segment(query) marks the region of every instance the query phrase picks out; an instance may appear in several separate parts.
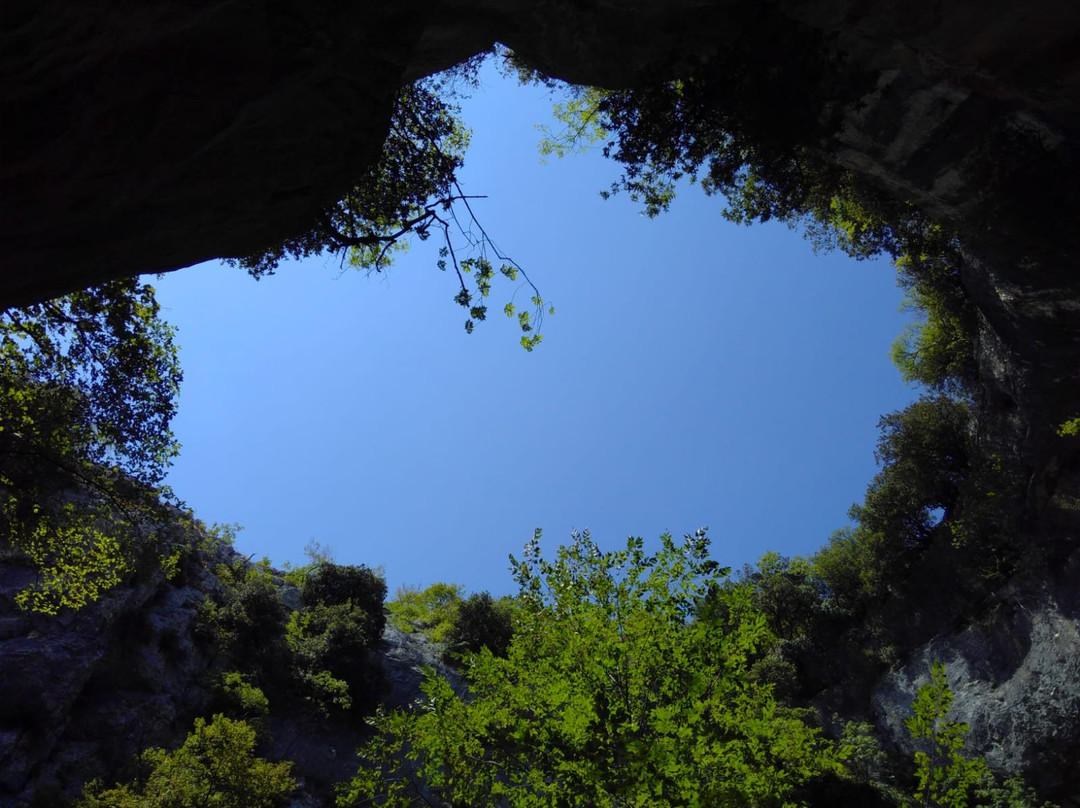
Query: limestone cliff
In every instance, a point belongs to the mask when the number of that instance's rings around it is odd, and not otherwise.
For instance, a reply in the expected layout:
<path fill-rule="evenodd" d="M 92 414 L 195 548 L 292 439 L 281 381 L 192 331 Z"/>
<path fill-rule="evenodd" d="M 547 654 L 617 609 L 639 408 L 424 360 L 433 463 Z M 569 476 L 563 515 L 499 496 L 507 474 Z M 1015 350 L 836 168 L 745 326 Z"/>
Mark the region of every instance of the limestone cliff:
<path fill-rule="evenodd" d="M 956 227 L 971 254 L 964 285 L 983 315 L 987 343 L 996 347 L 1004 373 L 984 375 L 1002 401 L 1046 422 L 1069 418 L 1080 384 L 1073 356 L 1080 341 L 1075 218 L 1080 115 L 1080 6 L 1064 0 L 1028 5 L 970 0 L 934 6 L 919 2 L 680 0 L 676 2 L 427 0 L 405 5 L 224 0 L 196 7 L 160 2 L 16 2 L 0 9 L 0 184 L 0 306 L 26 303 L 118 276 L 171 270 L 211 258 L 248 253 L 309 228 L 318 211 L 333 203 L 378 155 L 397 88 L 502 41 L 544 72 L 573 81 L 615 88 L 676 75 L 750 38 L 763 49 L 793 27 L 818 33 L 821 44 L 868 88 L 854 97 L 826 94 L 822 114 L 842 107 L 844 125 L 820 148 Z M 1048 462 L 1028 436 L 1020 438 L 1034 468 Z"/>
<path fill-rule="evenodd" d="M 875 720 L 890 740 L 909 755 L 915 751 L 904 723 L 917 689 L 929 680 L 930 665 L 936 661 L 946 664 L 949 685 L 957 699 L 950 718 L 970 724 L 969 746 L 982 754 L 993 769 L 1004 772 L 1024 772 L 1031 783 L 1064 805 L 1080 804 L 1080 785 L 1074 769 L 1080 750 L 1080 654 L 1080 554 L 1074 553 L 1051 579 L 1017 579 L 994 595 L 995 603 L 985 619 L 967 627 L 946 631 L 912 654 L 907 664 L 882 678 L 871 699 Z"/>
<path fill-rule="evenodd" d="M 147 567 L 99 601 L 78 611 L 48 616 L 19 611 L 12 596 L 32 580 L 34 572 L 10 557 L 0 557 L 0 740 L 0 808 L 62 804 L 62 798 L 78 795 L 83 784 L 97 777 L 109 784 L 132 777 L 135 758 L 148 746 L 174 748 L 184 741 L 195 717 L 221 711 L 221 673 L 244 662 L 231 657 L 200 628 L 200 616 L 207 598 L 229 584 L 218 576 L 222 565 L 246 564 L 241 556 L 196 528 L 182 528 L 173 540 L 199 549 L 186 554 L 174 576 L 168 580 L 156 564 Z M 359 766 L 354 752 L 367 735 L 364 723 L 272 703 L 259 753 L 269 758 L 290 760 L 301 785 L 297 804 L 331 804 L 326 794 L 331 784 L 350 778 Z M 367 697 L 393 708 L 403 707 L 419 697 L 424 668 L 434 668 L 457 684 L 457 674 L 442 661 L 442 649 L 418 634 L 407 634 L 387 625 L 381 642 L 370 653 L 370 663 L 378 673 L 378 692 Z M 275 571 L 272 577 L 286 607 L 298 609 L 300 592 Z"/>
<path fill-rule="evenodd" d="M 398 87 L 502 41 L 546 73 L 577 82 L 622 88 L 658 76 L 658 65 L 672 77 L 752 34 L 768 46 L 770 25 L 811 30 L 865 87 L 857 96 L 826 99 L 843 123 L 820 149 L 898 196 L 916 202 L 958 231 L 966 246 L 963 286 L 980 311 L 979 359 L 985 429 L 1030 479 L 1017 541 L 1053 543 L 1063 566 L 1079 536 L 1080 450 L 1055 438 L 1054 427 L 1080 413 L 1080 237 L 1075 225 L 1080 180 L 1080 5 L 1070 0 L 1026 4 L 996 0 L 961 0 L 945 4 L 884 0 L 649 0 L 421 0 L 410 4 L 234 0 L 192 5 L 142 0 L 72 2 L 11 0 L 0 7 L 0 307 L 30 302 L 115 276 L 172 270 L 211 258 L 243 254 L 304 229 L 377 158 Z M 162 628 L 189 622 L 199 589 L 146 582 L 117 591 L 92 611 L 37 626 L 0 617 L 5 682 L 3 788 L 16 791 L 45 768 L 61 773 L 65 762 L 32 751 L 89 741 L 86 728 L 114 727 L 126 750 L 164 739 L 142 733 L 151 712 L 173 728 L 188 707 L 154 689 L 210 664 Z M 981 628 L 948 629 L 878 688 L 878 703 L 887 724 L 932 657 L 954 662 L 962 711 L 976 727 L 976 749 L 1007 767 L 1033 760 L 1046 748 L 1045 782 L 1065 793 L 1069 784 L 1050 780 L 1077 747 L 1076 693 L 1064 696 L 1065 678 L 1074 686 L 1076 606 L 1063 589 L 1036 580 L 1002 600 Z M 143 700 L 115 716 L 101 683 L 123 674 Z M 135 612 L 147 616 L 137 630 L 151 639 L 129 660 L 114 622 Z M 1037 734 L 1003 703 L 1062 728 L 1056 740 Z M 50 715 L 46 729 L 31 729 L 29 715 Z M 18 568 L 5 570 L 7 588 L 18 585 Z"/>

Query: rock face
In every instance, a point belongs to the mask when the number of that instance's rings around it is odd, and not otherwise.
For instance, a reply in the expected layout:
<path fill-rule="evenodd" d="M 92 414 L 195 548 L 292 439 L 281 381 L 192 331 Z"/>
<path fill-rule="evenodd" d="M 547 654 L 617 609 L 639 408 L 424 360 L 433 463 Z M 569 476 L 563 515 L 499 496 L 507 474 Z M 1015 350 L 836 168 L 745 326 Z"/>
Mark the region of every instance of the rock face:
<path fill-rule="evenodd" d="M 3 8 L 0 71 L 3 87 L 3 185 L 4 305 L 64 292 L 96 280 L 174 268 L 229 253 L 237 254 L 306 226 L 320 207 L 374 160 L 385 134 L 402 71 L 421 31 L 403 5 L 268 3 L 228 0 L 195 8 L 173 3 L 87 3 L 75 14 L 71 3 L 11 3 Z"/>
<path fill-rule="evenodd" d="M 1080 388 L 1080 371 L 1072 360 L 1080 346 L 1080 241 L 1071 225 L 1080 171 L 1080 4 L 1064 0 L 1025 5 L 999 0 L 962 0 L 938 7 L 919 2 L 824 0 L 763 4 L 755 0 L 590 0 L 420 0 L 414 3 L 309 3 L 298 0 L 222 0 L 193 10 L 176 2 L 11 2 L 0 8 L 0 184 L 0 308 L 41 299 L 115 277 L 171 270 L 216 257 L 243 255 L 306 229 L 377 158 L 398 86 L 448 66 L 501 40 L 543 71 L 573 81 L 617 88 L 682 72 L 752 33 L 795 26 L 812 32 L 871 88 L 860 99 L 835 98 L 825 104 L 846 105 L 843 128 L 823 147 L 833 157 L 958 227 L 971 252 L 963 283 L 983 314 L 986 338 L 1005 362 L 1005 378 L 985 375 L 994 396 L 1048 424 L 1069 418 Z M 1018 437 L 1035 471 L 1045 465 L 1037 436 Z"/>
<path fill-rule="evenodd" d="M 221 708 L 215 693 L 224 662 L 221 652 L 195 631 L 200 608 L 208 594 L 223 585 L 212 571 L 219 563 L 233 563 L 240 557 L 225 545 L 213 547 L 203 541 L 203 555 L 185 562 L 181 577 L 168 582 L 158 570 L 109 592 L 103 599 L 76 612 L 52 617 L 21 612 L 13 605 L 13 596 L 33 579 L 30 569 L 6 561 L 0 568 L 0 808 L 47 803 L 79 792 L 83 783 L 97 777 L 109 782 L 132 775 L 131 764 L 139 753 L 151 746 L 174 748 L 184 741 L 195 717 Z M 314 722 L 310 715 L 271 711 L 266 756 L 294 761 L 293 770 L 306 786 L 301 794 L 311 798 L 328 784 L 349 779 L 359 766 L 354 750 L 365 740 L 365 725 L 332 720 Z M 390 708 L 404 707 L 420 697 L 424 668 L 432 668 L 460 686 L 459 676 L 442 661 L 441 649 L 418 634 L 406 634 L 388 626 L 381 644 L 369 653 L 386 683 L 378 700 Z M 278 579 L 284 604 L 294 610 L 298 604 L 297 590 Z"/>
<path fill-rule="evenodd" d="M 517 35 L 539 55 L 563 63 L 570 78 L 628 81 L 636 73 L 619 53 L 628 41 L 649 43 L 648 33 L 671 28 L 676 34 L 657 41 L 669 51 L 689 38 L 674 25 L 717 12 L 708 4 L 680 1 L 628 14 L 636 4 L 616 1 L 586 11 L 571 3 L 324 3 L 224 0 L 195 8 L 168 2 L 15 2 L 0 9 L 0 115 L 3 121 L 1 244 L 5 255 L 0 283 L 0 308 L 38 300 L 115 277 L 171 270 L 211 258 L 248 253 L 309 228 L 317 212 L 337 200 L 377 157 L 388 129 L 391 107 L 400 86 Z M 686 26 L 701 38 L 702 27 Z"/>
<path fill-rule="evenodd" d="M 195 6 L 155 0 L 7 1 L 0 11 L 0 308 L 39 300 L 113 277 L 172 270 L 211 258 L 244 254 L 306 229 L 378 156 L 398 87 L 502 41 L 551 76 L 609 87 L 632 86 L 664 64 L 673 75 L 724 50 L 761 0 L 420 0 L 409 4 L 244 0 L 223 0 Z M 1055 426 L 1080 413 L 1080 232 L 1074 226 L 1080 177 L 1080 4 L 1072 0 L 964 0 L 936 5 L 910 0 L 781 0 L 767 5 L 771 19 L 817 32 L 850 69 L 866 77 L 868 92 L 844 108 L 843 127 L 823 147 L 832 158 L 922 206 L 960 232 L 968 252 L 962 283 L 981 313 L 980 363 L 983 399 L 993 403 L 995 437 L 1031 476 L 1025 533 L 1077 536 L 1080 452 L 1053 440 Z M 197 591 L 150 582 L 116 591 L 95 608 L 58 622 L 0 616 L 0 680 L 6 684 L 0 726 L 0 795 L 65 765 L 47 753 L 63 744 L 95 743 L 103 726 L 132 749 L 165 740 L 142 735 L 151 715 L 174 728 L 193 702 L 175 700 L 173 677 L 194 677 L 209 662 L 170 633 L 190 622 Z M 1052 583 L 1010 603 L 1006 592 L 994 623 L 940 636 L 878 690 L 877 707 L 902 744 L 901 715 L 933 658 L 948 662 L 958 698 L 958 716 L 973 724 L 972 747 L 1007 769 L 1019 764 L 1047 778 L 1077 756 L 1077 604 L 1069 588 Z M 137 706 L 118 713 L 97 685 L 117 676 L 141 696 Z M 119 627 L 125 614 L 142 614 L 134 629 L 148 641 L 126 651 Z M 3 569 L 0 587 L 9 593 L 19 586 L 19 569 Z"/>
<path fill-rule="evenodd" d="M 111 590 L 100 602 L 76 612 L 55 617 L 22 613 L 13 604 L 12 597 L 32 579 L 29 569 L 4 563 L 0 573 L 0 806 L 20 805 L 36 794 L 40 799 L 88 779 L 122 770 L 142 748 L 181 741 L 193 711 L 203 708 L 209 695 L 199 679 L 213 661 L 193 640 L 193 627 L 198 607 L 213 579 L 208 575 L 191 585 L 172 586 L 159 575 Z"/>
<path fill-rule="evenodd" d="M 1055 580 L 1041 583 L 1036 590 L 1015 584 L 997 595 L 997 605 L 988 620 L 956 632 L 941 635 L 912 655 L 907 665 L 884 678 L 871 699 L 879 728 L 910 758 L 915 751 L 904 723 L 917 689 L 928 682 L 932 662 L 943 662 L 955 701 L 949 718 L 970 724 L 967 747 L 984 756 L 991 767 L 1000 772 L 1024 772 L 1029 782 L 1064 805 L 1080 805 L 1080 785 L 1076 779 L 1075 762 L 1080 759 L 1080 600 L 1080 553 L 1074 553 Z"/>
<path fill-rule="evenodd" d="M 618 88 L 656 77 L 657 63 L 675 75 L 748 33 L 737 26 L 761 23 L 748 0 L 672 0 L 668 2 L 436 0 L 401 5 L 221 0 L 196 12 L 175 4 L 156 2 L 16 2 L 0 11 L 3 128 L 4 241 L 7 269 L 0 291 L 5 306 L 119 275 L 170 270 L 202 259 L 243 252 L 306 227 L 317 209 L 335 201 L 377 154 L 388 125 L 389 109 L 399 85 L 451 65 L 501 40 L 542 70 L 571 81 Z M 809 3 L 775 3 L 775 18 L 823 32 L 854 68 L 876 77 L 876 88 L 853 109 L 832 150 L 838 159 L 874 175 L 945 217 L 964 217 L 974 200 L 963 170 L 992 125 L 1021 118 L 1052 143 L 1073 149 L 1080 118 L 1079 9 L 1067 0 L 1052 0 L 1032 9 L 1008 2 L 964 0 L 930 12 L 926 4 L 821 0 Z"/>

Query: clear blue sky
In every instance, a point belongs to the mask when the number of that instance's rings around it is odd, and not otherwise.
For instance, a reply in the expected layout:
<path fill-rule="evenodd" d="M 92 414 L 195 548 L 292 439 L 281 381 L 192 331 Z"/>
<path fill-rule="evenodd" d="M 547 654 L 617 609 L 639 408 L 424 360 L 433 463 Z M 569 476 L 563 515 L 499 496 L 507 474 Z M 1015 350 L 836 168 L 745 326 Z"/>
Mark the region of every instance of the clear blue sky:
<path fill-rule="evenodd" d="M 889 263 L 857 263 L 838 254 L 816 256 L 801 235 L 780 225 L 740 228 L 721 220 L 721 201 L 688 187 L 665 216 L 650 221 L 627 198 L 599 199 L 619 168 L 596 153 L 540 164 L 535 126 L 551 116 L 545 91 L 517 86 L 488 72 L 484 88 L 464 104 L 464 117 L 474 134 L 462 182 L 467 193 L 488 195 L 474 206 L 487 231 L 531 276 L 558 312 L 545 323 L 543 344 L 530 355 L 519 348 L 517 326 L 499 313 L 512 289 L 496 282 L 490 319 L 466 336 L 454 278 L 435 269 L 435 238 L 398 258 L 390 272 L 370 276 L 340 268 L 332 256 L 286 267 L 260 282 L 213 263 L 179 271 L 156 282 L 166 320 L 178 326 L 185 378 L 175 428 L 183 447 L 169 482 L 205 522 L 237 522 L 245 527 L 236 545 L 243 553 L 300 564 L 310 539 L 329 546 L 338 562 L 383 565 L 390 587 L 447 581 L 498 594 L 513 591 L 506 560 L 541 526 L 549 550 L 576 528 L 589 528 L 603 547 L 616 547 L 631 533 L 653 541 L 664 531 L 679 535 L 708 524 L 716 560 L 737 567 L 772 549 L 788 555 L 811 553 L 839 526 L 873 474 L 877 419 L 915 397 L 888 360 L 889 345 L 907 322 Z"/>

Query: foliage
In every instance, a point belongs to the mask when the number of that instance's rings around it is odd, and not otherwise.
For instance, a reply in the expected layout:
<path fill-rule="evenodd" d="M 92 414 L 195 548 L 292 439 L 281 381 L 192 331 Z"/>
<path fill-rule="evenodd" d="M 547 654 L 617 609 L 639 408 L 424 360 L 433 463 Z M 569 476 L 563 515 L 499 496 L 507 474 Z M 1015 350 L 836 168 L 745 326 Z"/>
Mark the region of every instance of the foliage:
<path fill-rule="evenodd" d="M 390 622 L 399 630 L 408 633 L 419 630 L 424 632 L 434 642 L 446 643 L 455 623 L 458 609 L 462 599 L 463 586 L 454 584 L 436 583 L 422 590 L 407 586 L 398 587 L 394 600 L 388 604 Z"/>
<path fill-rule="evenodd" d="M 835 765 L 817 732 L 774 701 L 769 687 L 754 684 L 747 675 L 751 659 L 769 639 L 763 618 L 753 610 L 743 589 L 729 590 L 722 617 L 708 621 L 692 619 L 699 602 L 727 573 L 708 559 L 708 541 L 702 529 L 680 546 L 665 535 L 656 554 L 646 555 L 641 539 L 630 539 L 625 550 L 603 553 L 585 532 L 548 562 L 539 555 L 539 531 L 521 561 L 512 560 L 521 606 L 518 625 L 504 660 L 485 650 L 471 658 L 469 696 L 463 699 L 431 672 L 424 686 L 428 698 L 418 711 L 380 714 L 375 720 L 379 735 L 362 750 L 364 765 L 342 796 L 339 804 L 409 805 L 423 794 L 450 804 L 527 806 L 560 805 L 792 805 L 795 786 Z"/>
<path fill-rule="evenodd" d="M 969 760 L 961 754 L 965 744 L 964 737 L 970 729 L 967 724 L 945 720 L 954 699 L 953 695 L 947 684 L 944 665 L 936 661 L 932 664 L 930 682 L 920 688 L 912 705 L 913 715 L 904 721 L 913 739 L 923 742 L 923 747 L 915 752 L 917 787 L 915 795 L 920 805 L 944 808 L 966 808 L 973 789 L 983 777 L 986 770 L 985 762 L 981 759 Z"/>
<path fill-rule="evenodd" d="M 249 676 L 235 671 L 223 673 L 221 680 L 221 689 L 230 712 L 247 723 L 261 736 L 266 733 L 269 711 L 269 702 L 263 691 L 252 683 Z"/>
<path fill-rule="evenodd" d="M 876 598 L 887 589 L 888 577 L 880 560 L 887 555 L 882 536 L 864 527 L 857 526 L 836 531 L 829 537 L 827 544 L 816 552 L 812 559 L 813 575 L 823 583 L 824 609 L 841 614 L 850 614 L 858 611 L 861 605 Z"/>
<path fill-rule="evenodd" d="M 141 756 L 148 773 L 135 783 L 106 789 L 95 783 L 89 784 L 77 808 L 214 808 L 268 808 L 283 804 L 297 785 L 289 774 L 290 762 L 271 763 L 255 756 L 255 731 L 243 722 L 216 715 L 209 723 L 203 718 L 196 719 L 194 729 L 180 748 L 172 751 L 149 749 Z"/>
<path fill-rule="evenodd" d="M 487 591 L 471 595 L 459 604 L 452 624 L 446 635 L 447 644 L 454 652 L 466 654 L 477 653 L 486 648 L 494 655 L 500 657 L 506 656 L 514 632 L 513 621 L 514 604 L 510 598 L 493 599 Z"/>
<path fill-rule="evenodd" d="M 474 84 L 477 62 L 470 62 L 445 76 L 428 79 L 401 88 L 380 158 L 337 203 L 320 212 L 310 230 L 254 254 L 229 260 L 258 278 L 273 274 L 281 261 L 337 252 L 354 268 L 380 272 L 391 265 L 393 253 L 406 249 L 410 235 L 424 242 L 435 232 L 442 238 L 437 267 L 442 271 L 453 268 L 459 286 L 452 299 L 468 313 L 464 328 L 471 334 L 476 322 L 485 320 L 492 281 L 497 275 L 530 288 L 533 309 L 513 313 L 520 327 L 522 347 L 530 351 L 543 340 L 540 329 L 545 313 L 554 314 L 553 306 L 546 305 L 523 269 L 499 250 L 474 215 L 470 196 L 463 193 L 457 178 L 471 134 L 458 117 L 460 110 L 446 99 L 454 96 L 453 81 L 458 78 Z M 507 306 L 514 310 L 514 294 Z"/>
<path fill-rule="evenodd" d="M 235 663 L 239 664 L 263 686 L 270 686 L 279 678 L 287 651 L 284 636 L 288 611 L 281 599 L 281 594 L 269 570 L 259 565 L 252 565 L 240 558 L 231 565 L 220 564 L 217 568 L 218 578 L 222 585 L 205 600 L 200 613 L 198 631 L 214 643 L 219 650 Z"/>
<path fill-rule="evenodd" d="M 945 396 L 923 398 L 899 412 L 884 416 L 879 423 L 881 434 L 875 456 L 883 468 L 870 484 L 863 504 L 852 509 L 852 515 L 865 529 L 885 535 L 887 541 L 897 552 L 925 546 L 938 521 L 948 521 L 957 509 L 963 485 L 970 473 L 973 459 L 970 438 L 971 409 L 964 403 Z"/>
<path fill-rule="evenodd" d="M 743 581 L 751 584 L 751 595 L 753 606 L 767 616 L 771 630 L 781 641 L 798 642 L 806 635 L 814 618 L 814 613 L 821 601 L 821 583 L 815 578 L 809 560 L 800 557 L 792 558 L 783 557 L 774 552 L 767 552 L 759 559 L 756 568 L 745 567 L 742 574 Z"/>
<path fill-rule="evenodd" d="M 379 573 L 363 565 L 341 565 L 331 562 L 322 562 L 314 565 L 301 584 L 301 598 L 303 607 L 343 605 L 349 604 L 362 612 L 363 629 L 370 642 L 375 642 L 380 638 L 385 625 L 384 603 L 387 589 L 385 581 Z"/>
<path fill-rule="evenodd" d="M 1074 437 L 1080 434 L 1080 416 L 1065 420 L 1056 430 L 1056 434 L 1060 437 Z"/>
<path fill-rule="evenodd" d="M 903 309 L 918 313 L 919 320 L 909 325 L 894 343 L 891 352 L 893 361 L 907 382 L 920 383 L 932 390 L 963 396 L 974 388 L 977 377 L 977 366 L 974 353 L 975 316 L 974 307 L 962 294 L 958 279 L 952 290 L 944 294 L 935 294 L 928 282 L 902 276 L 901 281 L 907 290 Z"/>
<path fill-rule="evenodd" d="M 923 316 L 896 341 L 893 356 L 906 380 L 924 384 L 934 391 L 968 395 L 975 388 L 977 316 L 961 284 L 962 251 L 955 237 L 906 201 L 854 171 L 839 167 L 823 147 L 840 123 L 839 110 L 869 89 L 868 77 L 853 73 L 814 32 L 772 18 L 767 24 L 770 42 L 761 44 L 749 35 L 680 77 L 622 91 L 564 86 L 564 100 L 555 105 L 555 117 L 564 127 L 560 133 L 545 131 L 540 153 L 563 156 L 601 141 L 604 154 L 622 164 L 623 174 L 603 196 L 624 191 L 652 217 L 670 208 L 678 181 L 685 178 L 727 198 L 723 217 L 741 224 L 775 219 L 803 227 L 816 249 L 839 248 L 860 260 L 885 253 L 896 260 L 900 283 L 907 292 L 907 306 Z M 522 80 L 559 85 L 522 65 L 511 53 L 509 63 Z M 763 18 L 744 22 L 743 31 L 766 30 Z M 760 6 L 731 13 L 764 17 L 771 12 Z M 771 55 L 783 48 L 786 56 L 779 64 Z"/>
<path fill-rule="evenodd" d="M 166 516 L 160 484 L 177 446 L 169 429 L 181 377 L 172 329 L 158 318 L 159 309 L 150 286 L 128 278 L 20 309 L 6 309 L 0 316 L 0 540 L 28 558 L 37 570 L 40 579 L 16 598 L 22 607 L 49 613 L 84 605 L 118 582 L 135 562 L 137 551 L 154 548 L 154 526 Z"/>
<path fill-rule="evenodd" d="M 849 721 L 844 724 L 838 744 L 838 756 L 844 763 L 851 776 L 860 783 L 871 783 L 879 778 L 886 761 L 886 755 L 875 733 L 872 725 L 864 722 Z"/>
<path fill-rule="evenodd" d="M 369 698 L 359 699 L 373 689 L 374 672 L 368 658 L 370 649 L 380 641 L 386 620 L 383 603 L 386 591 L 385 582 L 381 575 L 364 566 L 338 565 L 327 560 L 312 565 L 302 580 L 301 591 L 302 609 L 290 615 L 286 630 L 286 640 L 291 656 L 291 661 L 305 697 L 326 715 L 335 708 L 347 710 L 368 702 Z"/>
<path fill-rule="evenodd" d="M 988 769 L 974 789 L 976 804 L 984 808 L 1056 808 L 1050 801 L 1041 801 L 1035 792 L 1020 775 L 1016 775 L 998 783 Z"/>

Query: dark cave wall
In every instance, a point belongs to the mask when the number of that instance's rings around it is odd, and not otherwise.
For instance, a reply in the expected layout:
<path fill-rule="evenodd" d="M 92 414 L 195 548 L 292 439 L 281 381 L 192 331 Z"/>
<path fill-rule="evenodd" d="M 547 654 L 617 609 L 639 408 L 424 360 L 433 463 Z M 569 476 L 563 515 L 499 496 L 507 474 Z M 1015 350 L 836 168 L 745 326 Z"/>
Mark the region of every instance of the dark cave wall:
<path fill-rule="evenodd" d="M 658 64 L 675 75 L 749 37 L 782 51 L 782 28 L 811 28 L 867 89 L 856 100 L 835 98 L 825 106 L 846 104 L 841 129 L 821 147 L 838 160 L 956 227 L 969 247 L 965 286 L 984 317 L 987 396 L 1024 414 L 1027 423 L 1056 424 L 1076 414 L 1080 375 L 1073 358 L 1080 347 L 1080 296 L 1075 219 L 1080 210 L 1080 3 L 1052 0 L 1032 7 L 1000 0 L 939 3 L 858 0 L 762 3 L 757 0 L 673 0 L 645 3 L 626 0 L 421 0 L 412 4 L 233 0 L 199 4 L 153 1 L 13 3 L 0 6 L 0 256 L 0 307 L 32 302 L 114 277 L 168 271 L 212 258 L 245 254 L 308 228 L 319 210 L 337 200 L 379 153 L 397 88 L 501 41 L 547 73 L 578 82 L 618 88 L 658 77 Z M 1050 431 L 1008 437 L 1034 472 L 1045 466 Z"/>
<path fill-rule="evenodd" d="M 303 227 L 327 200 L 343 193 L 351 178 L 376 159 L 403 70 L 421 32 L 416 16 L 398 4 L 267 3 L 227 0 L 210 4 L 159 2 L 7 3 L 0 12 L 0 74 L 3 145 L 2 269 L 0 305 L 22 304 L 114 277 L 169 270 L 219 256 L 245 253 Z"/>
<path fill-rule="evenodd" d="M 316 210 L 334 201 L 378 153 L 397 86 L 452 64 L 501 40 L 545 72 L 576 82 L 618 87 L 657 77 L 657 64 L 675 75 L 750 35 L 771 42 L 764 25 L 799 24 L 822 32 L 851 69 L 868 75 L 875 89 L 848 113 L 844 128 L 828 149 L 838 159 L 949 219 L 967 220 L 979 196 L 963 170 L 988 130 L 1011 116 L 1030 121 L 1049 142 L 1071 144 L 1080 125 L 1080 10 L 1069 2 L 1043 2 L 1036 11 L 1003 2 L 956 2 L 935 10 L 923 4 L 827 0 L 765 4 L 743 0 L 672 0 L 668 2 L 452 0 L 396 4 L 223 0 L 208 5 L 165 2 L 54 2 L 7 2 L 0 11 L 0 108 L 3 115 L 2 238 L 6 258 L 0 280 L 0 305 L 25 303 L 110 277 L 173 269 L 209 258 L 241 254 L 308 227 Z"/>
<path fill-rule="evenodd" d="M 547 68 L 578 80 L 625 83 L 636 78 L 635 62 L 621 57 L 629 42 L 645 61 L 682 49 L 693 52 L 691 35 L 702 37 L 701 16 L 714 19 L 723 4 L 679 2 L 628 12 L 633 3 L 608 3 L 586 8 L 577 3 L 416 2 L 412 4 L 233 0 L 204 4 L 149 1 L 69 3 L 11 2 L 0 7 L 0 121 L 3 193 L 0 197 L 0 307 L 25 304 L 116 277 L 171 270 L 212 258 L 245 254 L 309 228 L 317 212 L 341 197 L 355 178 L 377 159 L 398 87 L 490 47 L 496 39 L 521 39 L 525 49 Z"/>

